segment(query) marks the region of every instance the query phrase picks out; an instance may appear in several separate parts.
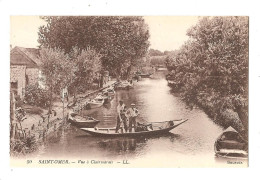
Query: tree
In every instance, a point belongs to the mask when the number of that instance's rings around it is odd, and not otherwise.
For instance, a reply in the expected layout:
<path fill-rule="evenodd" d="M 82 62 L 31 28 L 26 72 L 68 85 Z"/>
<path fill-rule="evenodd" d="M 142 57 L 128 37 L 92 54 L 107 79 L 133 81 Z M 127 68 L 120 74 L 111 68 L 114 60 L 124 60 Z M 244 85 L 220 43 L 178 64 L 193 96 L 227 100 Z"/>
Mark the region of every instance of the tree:
<path fill-rule="evenodd" d="M 190 38 L 181 48 L 170 55 L 166 59 L 167 69 L 170 70 L 171 77 L 175 80 L 175 87 L 181 92 L 184 99 L 190 104 L 198 104 L 208 111 L 213 117 L 216 114 L 220 114 L 226 110 L 231 109 L 237 113 L 240 119 L 247 129 L 248 117 L 247 111 L 248 109 L 248 28 L 248 17 L 204 17 L 195 26 L 190 28 L 187 32 L 187 34 Z"/>
<path fill-rule="evenodd" d="M 83 92 L 86 90 L 91 88 L 94 81 L 98 79 L 99 82 L 98 75 L 101 71 L 101 58 L 102 56 L 94 50 L 90 48 L 86 50 L 80 50 L 80 49 L 76 47 L 75 46 L 69 55 L 75 69 L 74 71 L 73 78 L 69 87 L 69 91 L 74 94 L 76 93 Z"/>
<path fill-rule="evenodd" d="M 60 49 L 46 49 L 44 48 L 40 50 L 40 55 L 39 57 L 42 63 L 40 68 L 41 68 L 42 73 L 44 76 L 44 81 L 45 85 L 48 90 L 49 97 L 50 101 L 49 106 L 49 111 L 50 113 L 52 107 L 54 95 L 54 93 L 60 95 L 62 89 L 69 86 L 72 81 L 74 75 L 75 69 L 73 64 L 68 55 L 64 53 L 64 51 Z"/>
<path fill-rule="evenodd" d="M 38 41 L 41 47 L 58 48 L 64 49 L 65 53 L 70 53 L 75 46 L 81 50 L 85 50 L 89 47 L 91 47 L 102 55 L 101 59 L 103 70 L 107 70 L 112 74 L 119 76 L 128 76 L 132 66 L 137 66 L 137 60 L 140 58 L 145 56 L 149 45 L 148 39 L 149 37 L 149 31 L 142 17 L 137 17 L 125 16 L 127 17 L 117 16 L 74 16 L 51 16 L 46 17 L 41 17 L 47 22 L 47 26 L 41 26 L 39 30 L 39 37 Z"/>

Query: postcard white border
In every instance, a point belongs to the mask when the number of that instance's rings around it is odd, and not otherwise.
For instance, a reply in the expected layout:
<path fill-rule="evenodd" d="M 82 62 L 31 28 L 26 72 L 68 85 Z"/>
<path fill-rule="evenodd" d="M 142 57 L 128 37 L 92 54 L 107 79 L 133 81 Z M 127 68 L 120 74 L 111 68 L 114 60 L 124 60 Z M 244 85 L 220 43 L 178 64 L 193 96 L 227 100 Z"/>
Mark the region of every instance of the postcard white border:
<path fill-rule="evenodd" d="M 45 1 L 25 0 L 21 1 L 17 0 L 0 0 L 1 26 L 0 30 L 1 64 L 1 116 L 0 125 L 1 129 L 0 134 L 1 149 L 0 150 L 1 168 L 0 179 L 33 179 L 59 178 L 60 179 L 91 179 L 89 178 L 98 179 L 146 179 L 150 178 L 155 179 L 173 178 L 190 179 L 198 178 L 203 179 L 249 179 L 254 176 L 259 177 L 258 173 L 260 161 L 259 155 L 260 149 L 260 120 L 259 116 L 260 84 L 260 54 L 259 45 L 260 35 L 258 6 L 257 1 L 253 2 L 238 0 L 221 0 L 213 1 L 203 0 L 189 1 L 185 0 L 177 1 L 164 0 L 148 1 L 132 0 L 128 1 L 112 0 L 103 0 L 99 1 L 89 0 L 81 1 L 77 0 L 65 1 L 43 0 Z M 200 169 L 196 168 L 186 169 L 89 169 L 57 169 L 47 168 L 49 169 L 39 168 L 35 169 L 17 168 L 10 168 L 9 165 L 9 102 L 9 41 L 9 15 L 202 15 L 234 15 L 249 16 L 250 24 L 250 56 L 249 67 L 250 71 L 249 88 L 249 143 L 249 168 L 241 169 Z"/>

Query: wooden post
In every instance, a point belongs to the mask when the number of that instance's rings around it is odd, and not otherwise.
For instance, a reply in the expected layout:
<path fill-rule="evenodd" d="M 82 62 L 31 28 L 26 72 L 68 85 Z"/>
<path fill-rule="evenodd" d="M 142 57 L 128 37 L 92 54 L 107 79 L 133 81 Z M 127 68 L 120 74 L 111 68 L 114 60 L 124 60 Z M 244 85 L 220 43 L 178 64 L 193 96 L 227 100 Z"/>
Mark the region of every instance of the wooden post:
<path fill-rule="evenodd" d="M 10 107 L 11 112 L 9 113 L 11 113 L 10 118 L 11 116 L 11 140 L 14 140 L 15 139 L 16 129 L 16 125 L 17 123 L 15 113 L 15 108 L 16 110 L 15 105 L 15 99 L 13 91 L 11 94 L 11 109 Z"/>

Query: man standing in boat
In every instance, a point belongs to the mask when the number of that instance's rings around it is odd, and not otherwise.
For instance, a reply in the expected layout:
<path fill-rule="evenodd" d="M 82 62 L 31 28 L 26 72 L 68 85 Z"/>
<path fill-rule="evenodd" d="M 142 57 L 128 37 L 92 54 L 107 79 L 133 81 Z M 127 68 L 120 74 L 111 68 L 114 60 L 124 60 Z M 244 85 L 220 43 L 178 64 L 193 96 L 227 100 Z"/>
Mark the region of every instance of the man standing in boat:
<path fill-rule="evenodd" d="M 127 112 L 126 112 L 129 118 L 129 132 L 132 132 L 132 128 L 134 127 L 134 131 L 136 131 L 136 117 L 137 117 L 139 113 L 137 109 L 136 108 L 135 104 L 133 102 L 131 105 L 131 108 L 128 109 Z"/>
<path fill-rule="evenodd" d="M 125 105 L 121 99 L 119 102 L 119 105 L 117 107 L 117 114 L 118 112 L 117 120 L 117 124 L 115 132 L 117 133 L 121 125 L 122 119 L 122 118 L 124 115 L 124 111 Z"/>

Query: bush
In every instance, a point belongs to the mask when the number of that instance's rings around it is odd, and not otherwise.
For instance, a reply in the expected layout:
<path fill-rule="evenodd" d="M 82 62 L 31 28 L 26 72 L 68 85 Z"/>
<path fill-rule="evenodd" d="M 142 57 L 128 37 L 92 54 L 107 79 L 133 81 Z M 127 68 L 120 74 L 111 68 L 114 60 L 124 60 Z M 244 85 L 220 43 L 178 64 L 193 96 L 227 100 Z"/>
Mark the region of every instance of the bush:
<path fill-rule="evenodd" d="M 47 91 L 41 88 L 37 85 L 28 85 L 25 90 L 25 101 L 30 105 L 37 106 L 45 108 L 49 106 L 50 102 L 49 96 Z"/>
<path fill-rule="evenodd" d="M 30 107 L 25 109 L 26 113 L 35 114 L 41 115 L 43 112 L 43 110 L 41 108 L 37 107 Z"/>
<path fill-rule="evenodd" d="M 14 157 L 17 156 L 25 155 L 32 152 L 36 151 L 38 148 L 37 141 L 36 143 L 36 138 L 33 136 L 29 136 L 31 137 L 26 137 L 25 139 L 21 139 L 15 140 L 10 142 L 10 155 Z"/>

